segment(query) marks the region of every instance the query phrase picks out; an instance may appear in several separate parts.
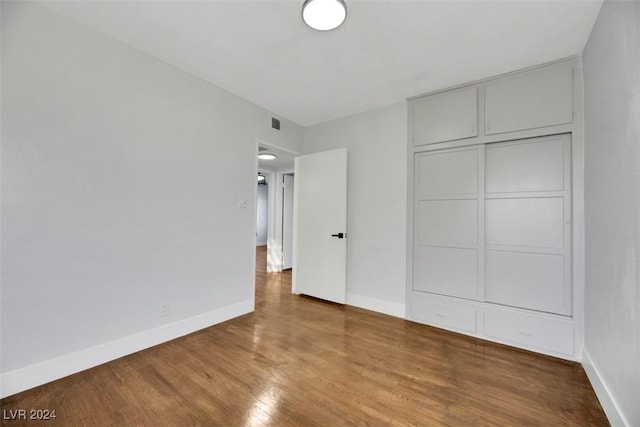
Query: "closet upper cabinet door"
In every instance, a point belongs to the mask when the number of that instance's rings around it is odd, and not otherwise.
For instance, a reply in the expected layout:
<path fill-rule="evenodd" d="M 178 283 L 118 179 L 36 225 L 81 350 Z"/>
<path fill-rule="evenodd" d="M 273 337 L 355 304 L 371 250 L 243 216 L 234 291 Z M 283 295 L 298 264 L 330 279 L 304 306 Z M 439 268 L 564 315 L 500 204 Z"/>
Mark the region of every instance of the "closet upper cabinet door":
<path fill-rule="evenodd" d="M 413 102 L 413 144 L 417 146 L 473 137 L 477 137 L 477 87 L 471 87 L 439 93 L 418 99 Z"/>
<path fill-rule="evenodd" d="M 499 79 L 487 85 L 485 91 L 485 133 L 489 135 L 571 123 L 573 119 L 573 78 L 571 65 L 561 64 L 527 72 L 504 78 Z"/>

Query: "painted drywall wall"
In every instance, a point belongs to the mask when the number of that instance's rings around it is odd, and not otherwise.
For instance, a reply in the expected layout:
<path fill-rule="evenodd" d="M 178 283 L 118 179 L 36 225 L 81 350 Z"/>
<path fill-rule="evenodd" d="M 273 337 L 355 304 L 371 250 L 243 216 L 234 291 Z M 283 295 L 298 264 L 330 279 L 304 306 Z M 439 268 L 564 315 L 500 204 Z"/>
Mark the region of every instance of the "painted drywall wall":
<path fill-rule="evenodd" d="M 584 52 L 585 124 L 585 206 L 586 228 L 585 365 L 603 406 L 613 425 L 640 426 L 640 310 L 639 306 L 640 264 L 640 3 L 629 1 L 605 1 Z"/>
<path fill-rule="evenodd" d="M 401 103 L 305 128 L 304 135 L 305 154 L 344 147 L 348 148 L 348 206 L 347 303 L 401 317 L 405 315 L 406 260 L 406 188 L 407 166 L 406 162 L 407 120 L 406 103 Z"/>
<path fill-rule="evenodd" d="M 170 339 L 173 331 L 189 332 L 188 319 L 199 317 L 199 326 L 253 309 L 254 253 L 257 139 L 295 150 L 302 139 L 302 129 L 289 122 L 286 132 L 271 131 L 269 112 L 138 51 L 74 23 L 41 6 L 23 2 L 2 2 L 2 178 L 1 369 L 6 394 L 42 377 L 25 380 L 25 376 L 48 369 L 47 361 L 58 360 L 59 375 L 64 374 L 64 357 L 93 348 L 101 355 L 122 356 L 117 346 L 124 338 L 162 329 L 161 339 Z M 136 341 L 153 343 L 157 337 L 151 334 Z M 168 316 L 161 317 L 163 305 L 168 304 Z M 81 354 L 73 360 L 86 365 Z M 173 330 L 166 325 L 183 325 Z"/>
<path fill-rule="evenodd" d="M 256 245 L 259 246 L 266 245 L 267 243 L 268 208 L 268 188 L 267 184 L 257 185 L 257 217 L 256 240 Z"/>

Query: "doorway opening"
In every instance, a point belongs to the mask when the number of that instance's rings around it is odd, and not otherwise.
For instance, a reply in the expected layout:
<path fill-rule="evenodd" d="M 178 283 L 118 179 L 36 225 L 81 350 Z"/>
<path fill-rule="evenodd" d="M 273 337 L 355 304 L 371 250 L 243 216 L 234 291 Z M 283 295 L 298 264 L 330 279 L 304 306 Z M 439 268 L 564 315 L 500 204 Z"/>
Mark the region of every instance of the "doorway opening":
<path fill-rule="evenodd" d="M 259 156 L 257 164 L 258 179 L 256 195 L 256 270 L 266 273 L 276 273 L 293 269 L 293 217 L 294 195 L 294 159 L 298 153 L 272 145 L 263 141 L 257 141 L 257 154 L 269 154 L 273 156 Z"/>
<path fill-rule="evenodd" d="M 292 276 L 291 293 L 302 294 L 342 304 L 346 303 L 347 171 L 347 148 L 342 148 L 295 157 L 293 153 L 259 142 L 257 146 L 258 158 L 258 171 L 265 174 L 268 187 L 268 215 L 267 246 L 262 257 L 257 257 L 258 262 L 265 261 L 264 273 L 281 273 L 285 270 Z M 289 158 L 288 167 L 277 167 L 275 160 L 284 161 Z"/>

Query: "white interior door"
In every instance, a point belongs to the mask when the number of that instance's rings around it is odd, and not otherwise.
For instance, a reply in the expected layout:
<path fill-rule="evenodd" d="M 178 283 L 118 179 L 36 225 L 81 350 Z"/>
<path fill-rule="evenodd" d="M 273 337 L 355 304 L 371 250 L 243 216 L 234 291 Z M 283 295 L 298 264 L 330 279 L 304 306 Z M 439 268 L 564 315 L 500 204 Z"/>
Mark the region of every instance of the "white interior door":
<path fill-rule="evenodd" d="M 296 157 L 295 161 L 294 236 L 295 245 L 294 256 L 293 292 L 344 304 L 346 300 L 346 255 L 347 245 L 346 241 L 347 211 L 347 148 L 334 150 Z"/>
<path fill-rule="evenodd" d="M 294 184 L 294 176 L 287 174 L 283 176 L 283 204 L 282 227 L 283 256 L 282 261 L 282 269 L 291 269 L 293 265 L 293 216 Z"/>

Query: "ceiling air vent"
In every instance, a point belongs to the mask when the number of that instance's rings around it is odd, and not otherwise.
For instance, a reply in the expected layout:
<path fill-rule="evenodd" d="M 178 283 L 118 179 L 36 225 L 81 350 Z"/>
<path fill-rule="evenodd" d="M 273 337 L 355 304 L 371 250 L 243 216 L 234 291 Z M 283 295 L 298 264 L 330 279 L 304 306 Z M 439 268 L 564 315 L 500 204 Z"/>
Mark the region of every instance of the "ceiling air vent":
<path fill-rule="evenodd" d="M 272 129 L 279 130 L 280 130 L 281 127 L 279 126 L 281 125 L 280 120 L 273 117 L 272 117 L 271 121 L 271 125 Z"/>

